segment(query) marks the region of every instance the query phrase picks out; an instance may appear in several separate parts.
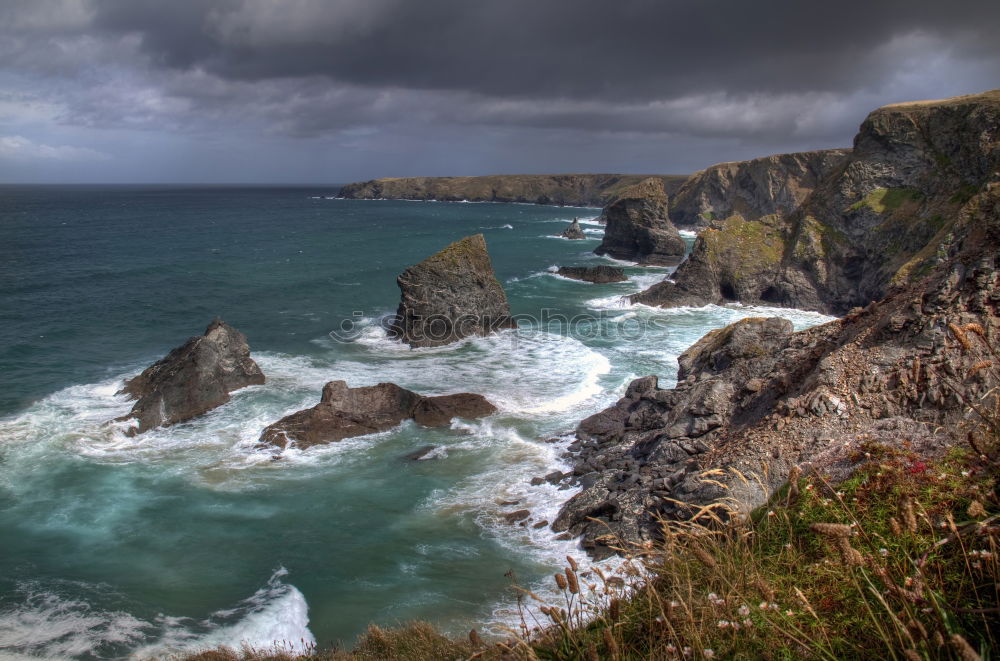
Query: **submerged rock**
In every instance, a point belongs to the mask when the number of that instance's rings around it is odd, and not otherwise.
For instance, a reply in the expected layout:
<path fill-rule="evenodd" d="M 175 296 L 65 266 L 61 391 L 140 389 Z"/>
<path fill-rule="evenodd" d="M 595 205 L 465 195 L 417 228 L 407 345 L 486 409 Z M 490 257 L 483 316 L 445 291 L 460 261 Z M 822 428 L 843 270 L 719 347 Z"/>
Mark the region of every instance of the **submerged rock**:
<path fill-rule="evenodd" d="M 497 408 L 479 394 L 463 393 L 434 397 L 426 397 L 391 383 L 382 383 L 372 386 L 351 388 L 343 381 L 331 381 L 324 386 L 320 403 L 313 407 L 293 413 L 270 425 L 262 432 L 261 442 L 284 448 L 293 443 L 300 449 L 390 429 L 411 418 L 425 426 L 447 426 L 454 417 L 477 418 L 494 413 Z"/>
<path fill-rule="evenodd" d="M 592 267 L 559 267 L 557 271 L 558 275 L 569 278 L 598 284 L 602 284 L 628 281 L 622 268 L 601 265 Z"/>
<path fill-rule="evenodd" d="M 562 232 L 561 236 L 565 238 L 575 240 L 586 239 L 586 235 L 579 224 L 578 218 L 574 218 L 571 224 Z"/>
<path fill-rule="evenodd" d="M 401 291 L 401 300 L 395 317 L 389 327 L 390 334 L 413 347 L 429 347 L 445 345 L 469 336 L 484 336 L 501 329 L 515 327 L 505 293 L 494 272 L 483 235 L 477 234 L 456 242 L 418 264 L 408 268 L 396 279 Z"/>
<path fill-rule="evenodd" d="M 264 384 L 265 376 L 250 356 L 249 346 L 243 334 L 219 319 L 214 319 L 203 335 L 190 338 L 185 344 L 170 351 L 167 356 L 153 364 L 133 379 L 127 380 L 119 394 L 126 394 L 137 400 L 130 413 L 117 420 L 122 421 L 135 420 L 138 424 L 126 432 L 131 436 L 156 427 L 179 423 L 201 415 L 229 401 L 231 392 L 246 386 Z"/>
<path fill-rule="evenodd" d="M 687 244 L 668 218 L 667 209 L 668 205 L 667 196 L 661 181 L 652 177 L 626 189 L 610 204 L 604 209 L 603 215 L 608 220 L 602 243 L 594 252 L 599 255 L 607 255 L 619 259 L 635 261 L 645 265 L 662 265 L 671 266 L 680 263 L 687 251 Z"/>

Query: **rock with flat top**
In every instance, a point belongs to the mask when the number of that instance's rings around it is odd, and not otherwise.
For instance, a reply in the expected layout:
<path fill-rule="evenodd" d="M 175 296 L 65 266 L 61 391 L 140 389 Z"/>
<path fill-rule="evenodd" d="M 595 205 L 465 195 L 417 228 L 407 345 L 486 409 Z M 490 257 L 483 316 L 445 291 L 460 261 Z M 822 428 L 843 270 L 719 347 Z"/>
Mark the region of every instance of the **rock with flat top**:
<path fill-rule="evenodd" d="M 391 383 L 382 383 L 372 386 L 351 388 L 343 381 L 331 381 L 324 386 L 320 403 L 313 407 L 293 413 L 267 427 L 261 435 L 261 442 L 287 449 L 292 444 L 301 449 L 363 435 L 385 431 L 413 418 L 418 424 L 435 427 L 448 425 L 454 417 L 477 418 L 496 412 L 496 408 L 479 394 L 461 393 L 436 397 L 426 397 Z"/>
<path fill-rule="evenodd" d="M 628 281 L 622 268 L 601 265 L 592 267 L 559 267 L 557 271 L 557 275 L 568 278 L 599 284 L 603 284 Z"/>
<path fill-rule="evenodd" d="M 603 214 L 607 220 L 606 230 L 601 244 L 594 252 L 599 255 L 607 255 L 614 258 L 633 261 L 646 265 L 659 265 L 672 266 L 680 263 L 687 251 L 686 243 L 668 217 L 668 199 L 661 180 L 650 178 L 623 190 L 618 197 L 604 209 Z"/>

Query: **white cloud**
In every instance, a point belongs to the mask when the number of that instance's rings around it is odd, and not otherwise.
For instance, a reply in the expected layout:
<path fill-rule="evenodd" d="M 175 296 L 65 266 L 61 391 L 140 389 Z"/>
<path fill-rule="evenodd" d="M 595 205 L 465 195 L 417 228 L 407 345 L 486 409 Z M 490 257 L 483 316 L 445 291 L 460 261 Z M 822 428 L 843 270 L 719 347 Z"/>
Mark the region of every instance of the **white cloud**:
<path fill-rule="evenodd" d="M 23 136 L 16 135 L 14 136 L 0 136 L 0 157 L 16 159 L 38 159 L 71 162 L 94 161 L 106 161 L 112 159 L 109 154 L 88 148 L 65 145 L 49 145 L 35 142 Z"/>

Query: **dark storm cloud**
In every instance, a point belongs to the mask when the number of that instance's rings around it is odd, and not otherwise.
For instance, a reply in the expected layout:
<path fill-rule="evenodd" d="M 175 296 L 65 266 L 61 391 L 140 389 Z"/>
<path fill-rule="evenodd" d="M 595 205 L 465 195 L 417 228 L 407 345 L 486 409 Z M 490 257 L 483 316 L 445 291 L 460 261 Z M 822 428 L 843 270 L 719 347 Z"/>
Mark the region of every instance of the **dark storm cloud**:
<path fill-rule="evenodd" d="M 95 25 L 114 31 L 131 31 L 143 35 L 143 50 L 165 65 L 180 68 L 201 67 L 227 78 L 259 80 L 281 77 L 321 76 L 357 85 L 469 91 L 494 96 L 556 97 L 643 100 L 722 90 L 732 93 L 823 91 L 842 92 L 875 82 L 895 64 L 871 57 L 895 37 L 921 32 L 938 36 L 956 56 L 977 52 L 997 53 L 996 27 L 1000 24 L 1000 3 L 913 0 L 814 2 L 800 0 L 650 1 L 611 2 L 606 0 L 470 2 L 466 0 L 374 0 L 306 1 L 222 0 L 193 3 L 117 0 L 96 5 Z"/>
<path fill-rule="evenodd" d="M 218 159 L 218 169 L 250 167 L 238 150 L 269 150 L 277 173 L 318 158 L 297 155 L 331 146 L 308 138 L 331 140 L 348 166 L 370 173 L 425 174 L 455 164 L 454 174 L 511 171 L 620 169 L 682 171 L 726 160 L 786 150 L 847 145 L 865 113 L 885 103 L 981 91 L 998 85 L 1000 4 L 994 1 L 827 2 L 722 0 L 210 0 L 183 2 L 156 0 L 6 0 L 0 4 L 0 138 L 5 156 L 77 162 L 95 154 L 114 165 L 125 152 L 135 161 L 189 162 L 197 158 Z M 266 161 L 254 164 L 253 177 L 266 168 Z"/>

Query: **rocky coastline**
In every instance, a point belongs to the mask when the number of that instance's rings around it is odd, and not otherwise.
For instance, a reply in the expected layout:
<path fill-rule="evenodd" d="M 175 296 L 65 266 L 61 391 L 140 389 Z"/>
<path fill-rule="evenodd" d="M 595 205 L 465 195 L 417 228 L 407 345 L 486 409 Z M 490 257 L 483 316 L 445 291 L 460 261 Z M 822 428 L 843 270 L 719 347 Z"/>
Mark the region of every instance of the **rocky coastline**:
<path fill-rule="evenodd" d="M 382 199 L 522 203 L 563 206 L 604 206 L 623 189 L 651 177 L 659 179 L 668 193 L 675 191 L 687 180 L 687 175 L 572 174 L 558 175 L 500 175 L 461 177 L 428 177 L 384 178 L 348 184 L 340 189 L 339 196 L 348 199 Z"/>

